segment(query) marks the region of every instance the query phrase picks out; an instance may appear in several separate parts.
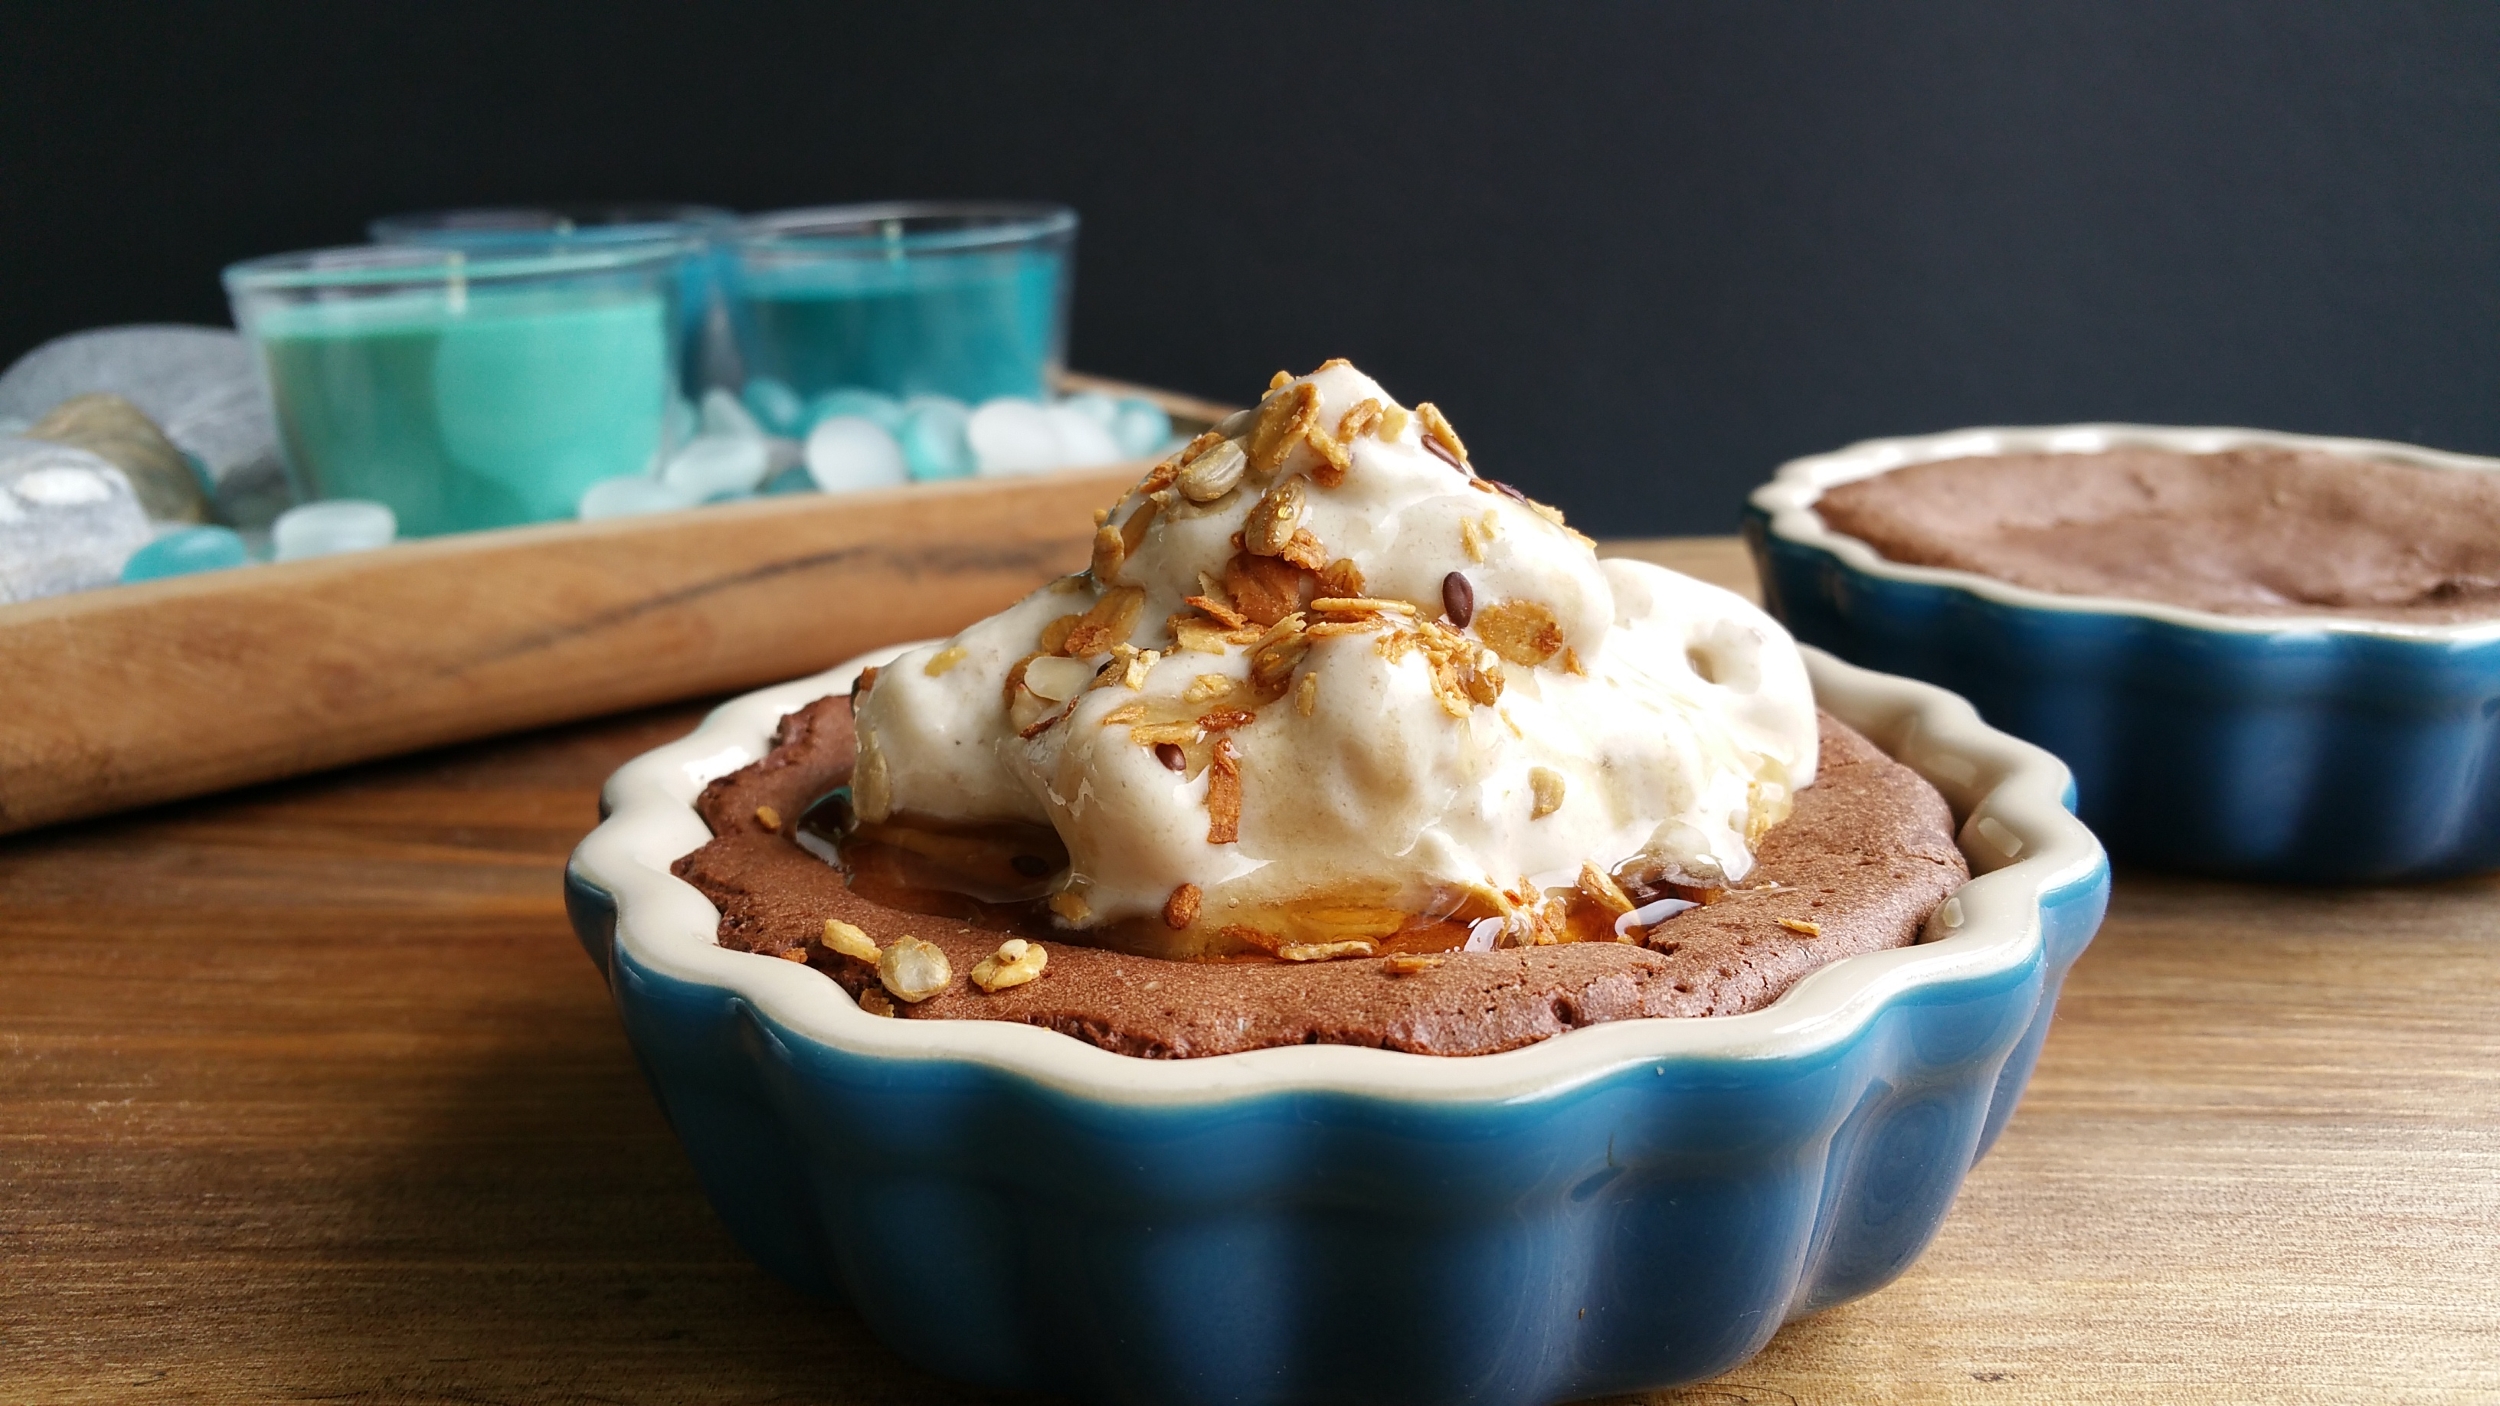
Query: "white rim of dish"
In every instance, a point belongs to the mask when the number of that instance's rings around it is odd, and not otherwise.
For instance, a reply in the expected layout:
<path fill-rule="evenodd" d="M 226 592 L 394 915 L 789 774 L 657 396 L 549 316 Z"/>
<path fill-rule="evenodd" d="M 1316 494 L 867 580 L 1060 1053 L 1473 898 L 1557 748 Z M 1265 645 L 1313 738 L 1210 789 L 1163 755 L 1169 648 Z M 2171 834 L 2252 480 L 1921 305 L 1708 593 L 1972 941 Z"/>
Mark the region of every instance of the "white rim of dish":
<path fill-rule="evenodd" d="M 2500 619 L 2450 624 L 2429 624 L 2330 616 L 2236 616 L 2137 599 L 2051 593 L 1956 569 L 1912 565 L 1886 560 L 1864 541 L 1829 529 L 1813 506 L 1830 488 L 1915 464 L 1958 458 L 2023 453 L 2094 453 L 2114 447 L 2147 446 L 2200 455 L 2251 445 L 2318 451 L 2347 458 L 2389 461 L 2423 467 L 2488 473 L 2500 469 L 2500 460 L 2387 441 L 2316 436 L 2233 427 L 2171 427 L 2115 423 L 2090 423 L 2054 426 L 1969 428 L 1928 435 L 1872 439 L 1788 462 L 1750 496 L 1755 507 L 1770 515 L 1770 529 L 1784 539 L 1830 552 L 1863 575 L 1949 587 L 2012 606 L 2049 611 L 2136 616 L 2196 629 L 2255 635 L 2343 634 L 2445 644 L 2485 642 L 2500 637 Z"/>
<path fill-rule="evenodd" d="M 1040 1026 L 974 1019 L 922 1021 L 869 1016 L 822 973 L 775 957 L 735 951 L 716 944 L 718 909 L 668 867 L 712 837 L 691 805 L 707 783 L 761 757 L 782 715 L 848 687 L 858 672 L 915 646 L 900 645 L 722 704 L 691 735 L 627 763 L 605 787 L 611 814 L 575 851 L 574 869 L 614 898 L 617 944 L 645 969 L 731 994 L 791 1033 L 854 1055 L 908 1061 L 960 1061 L 993 1066 L 1078 1097 L 1126 1105 L 1210 1104 L 1282 1094 L 1334 1093 L 1438 1104 L 1499 1102 L 1555 1095 L 1645 1062 L 1748 1061 L 1800 1056 L 1847 1041 L 1894 998 L 1914 988 L 2005 972 L 2043 950 L 2040 905 L 2046 894 L 2085 878 L 2102 862 L 2100 844 L 2062 805 L 2070 774 L 2052 754 L 1986 726 L 1964 700 L 1941 688 L 1853 667 L 1811 648 L 1804 650 L 1818 701 L 1936 785 L 1961 819 L 1960 842 L 1976 876 L 1937 910 L 1919 944 L 1841 959 L 1809 974 L 1772 1006 L 1744 1015 L 1704 1018 L 1640 1018 L 1582 1027 L 1524 1048 L 1488 1056 L 1442 1057 L 1344 1045 L 1288 1046 L 1193 1059 L 1153 1060 L 1116 1054 Z"/>

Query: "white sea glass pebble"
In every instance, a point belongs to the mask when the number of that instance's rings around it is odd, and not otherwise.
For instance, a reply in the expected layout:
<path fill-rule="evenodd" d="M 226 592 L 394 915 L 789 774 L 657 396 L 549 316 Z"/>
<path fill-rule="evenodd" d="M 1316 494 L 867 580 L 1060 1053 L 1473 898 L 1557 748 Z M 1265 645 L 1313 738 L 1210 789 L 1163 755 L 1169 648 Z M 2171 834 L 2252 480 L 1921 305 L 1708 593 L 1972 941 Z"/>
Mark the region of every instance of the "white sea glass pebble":
<path fill-rule="evenodd" d="M 396 537 L 396 515 L 382 502 L 356 499 L 335 499 L 300 505 L 281 514 L 272 525 L 273 558 L 281 562 L 372 549 L 390 544 Z"/>
<path fill-rule="evenodd" d="M 892 435 L 874 420 L 862 416 L 837 415 L 819 422 L 805 440 L 805 461 L 810 475 L 823 492 L 846 492 L 906 483 L 910 478 L 903 450 Z"/>
<path fill-rule="evenodd" d="M 660 471 L 659 480 L 702 501 L 752 492 L 769 473 L 771 449 L 764 438 L 705 434 L 687 442 L 674 453 Z"/>
<path fill-rule="evenodd" d="M 1005 476 L 1044 472 L 1061 467 L 1062 442 L 1047 412 L 1038 403 L 1004 396 L 984 403 L 972 412 L 966 424 L 966 435 L 980 476 Z"/>
<path fill-rule="evenodd" d="M 1106 423 L 1081 409 L 1063 402 L 1046 408 L 1044 412 L 1059 443 L 1059 465 L 1067 467 L 1091 466 L 1116 462 L 1125 457 Z"/>
<path fill-rule="evenodd" d="M 626 475 L 600 481 L 592 485 L 581 497 L 577 511 L 582 520 L 596 520 L 678 510 L 696 505 L 701 500 L 686 489 L 643 475 Z"/>

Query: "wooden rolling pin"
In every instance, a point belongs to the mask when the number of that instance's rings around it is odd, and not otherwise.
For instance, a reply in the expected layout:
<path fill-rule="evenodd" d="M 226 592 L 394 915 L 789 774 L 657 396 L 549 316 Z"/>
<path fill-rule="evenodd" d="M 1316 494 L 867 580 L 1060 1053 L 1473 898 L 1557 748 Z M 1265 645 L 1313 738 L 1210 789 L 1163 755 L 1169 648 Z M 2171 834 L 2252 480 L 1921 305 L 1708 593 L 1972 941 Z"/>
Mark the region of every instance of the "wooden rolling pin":
<path fill-rule="evenodd" d="M 1143 472 L 1143 463 L 1029 479 L 973 480 L 837 497 L 798 494 L 642 518 L 541 526 L 422 540 L 366 553 L 205 574 L 0 607 L 0 834 L 398 753 L 765 683 L 812 672 L 880 644 L 952 631 L 1088 560 L 1092 509 L 1109 504 Z"/>

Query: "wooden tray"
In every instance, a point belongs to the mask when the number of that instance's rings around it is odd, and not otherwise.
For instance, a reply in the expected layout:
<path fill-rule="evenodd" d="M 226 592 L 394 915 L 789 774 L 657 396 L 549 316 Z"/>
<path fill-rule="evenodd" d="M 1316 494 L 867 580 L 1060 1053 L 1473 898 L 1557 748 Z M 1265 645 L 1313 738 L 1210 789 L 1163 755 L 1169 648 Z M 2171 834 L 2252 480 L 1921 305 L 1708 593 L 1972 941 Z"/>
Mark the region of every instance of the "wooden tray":
<path fill-rule="evenodd" d="M 754 685 L 816 671 L 881 643 L 949 631 L 1086 562 L 1091 509 L 1111 501 L 1144 471 L 1142 462 L 1028 478 L 969 480 L 842 496 L 793 495 L 606 522 L 553 524 L 421 540 L 367 553 L 226 571 L 0 606 L 0 834 L 378 757 Z M 1227 406 L 1074 374 L 1063 386 L 1154 398 L 1190 434 L 1231 412 Z"/>

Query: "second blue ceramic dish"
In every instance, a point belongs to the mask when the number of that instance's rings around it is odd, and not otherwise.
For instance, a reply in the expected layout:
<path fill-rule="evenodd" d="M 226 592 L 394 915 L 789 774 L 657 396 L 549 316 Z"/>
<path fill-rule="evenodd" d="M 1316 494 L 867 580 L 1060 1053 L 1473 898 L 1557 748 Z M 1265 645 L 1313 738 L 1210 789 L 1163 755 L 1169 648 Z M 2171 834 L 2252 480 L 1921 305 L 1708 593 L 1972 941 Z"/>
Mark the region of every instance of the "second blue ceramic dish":
<path fill-rule="evenodd" d="M 2199 454 L 2244 444 L 2279 445 L 2470 472 L 2500 470 L 2500 462 L 2393 444 L 2238 430 L 2079 424 L 1870 441 L 1787 465 L 1751 499 L 1746 526 L 1769 608 L 1798 638 L 1866 667 L 1932 681 L 1966 696 L 1989 723 L 2052 750 L 2074 770 L 2082 817 L 2120 859 L 2231 877 L 2280 882 L 2358 882 L 2424 878 L 2500 868 L 2500 622 L 2433 627 L 2335 618 L 2232 617 L 2138 601 L 2051 595 L 1965 572 L 1901 565 L 1824 526 L 1812 505 L 1826 488 L 1916 462 L 1994 453 L 2089 452 L 2116 444 L 2151 444 Z"/>

